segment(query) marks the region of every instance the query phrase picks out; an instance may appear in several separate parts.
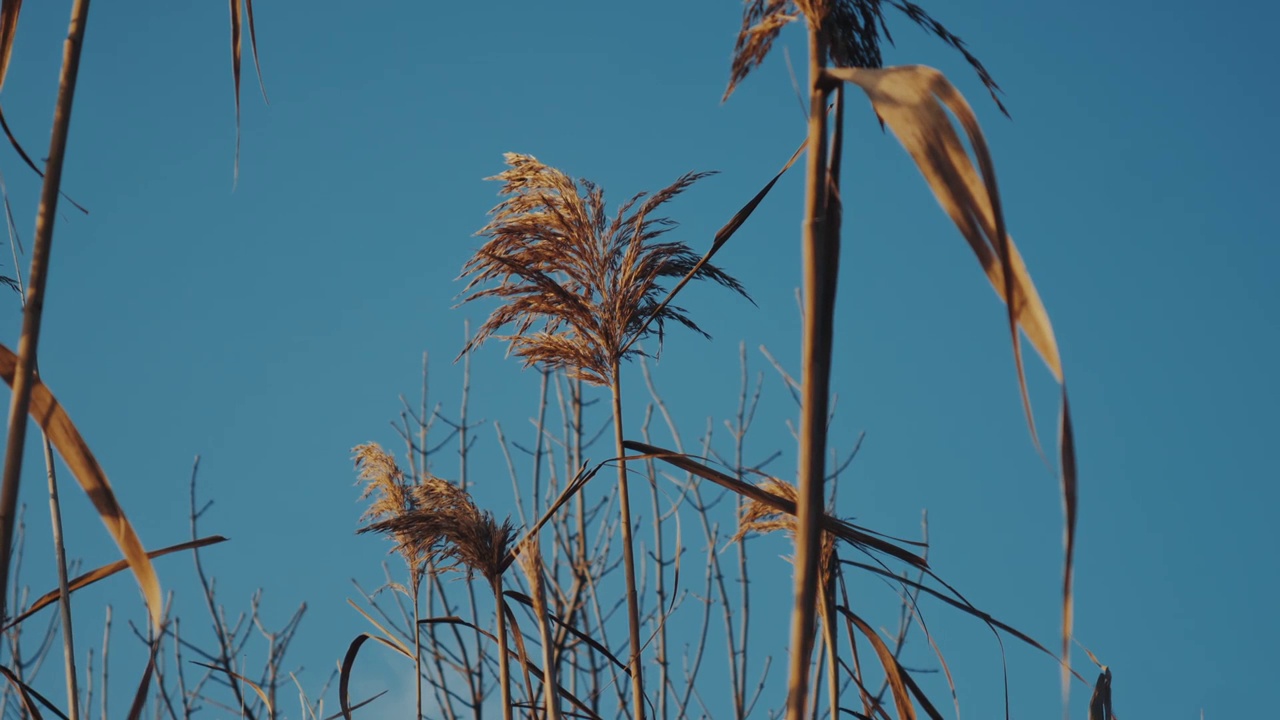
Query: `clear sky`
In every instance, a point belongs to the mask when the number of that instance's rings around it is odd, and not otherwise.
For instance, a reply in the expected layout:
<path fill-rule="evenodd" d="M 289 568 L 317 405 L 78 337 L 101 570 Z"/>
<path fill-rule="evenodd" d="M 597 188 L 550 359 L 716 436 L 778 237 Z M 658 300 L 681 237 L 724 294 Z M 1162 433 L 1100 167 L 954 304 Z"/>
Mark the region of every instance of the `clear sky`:
<path fill-rule="evenodd" d="M 184 540 L 191 458 L 202 455 L 201 491 L 215 501 L 203 529 L 233 538 L 204 556 L 229 604 L 262 586 L 267 619 L 282 620 L 302 601 L 309 607 L 294 656 L 316 686 L 366 622 L 347 606 L 352 577 L 376 586 L 387 543 L 353 534 L 360 514 L 349 448 L 371 439 L 400 448 L 388 423 L 419 389 L 421 352 L 431 352 L 433 398 L 455 408 L 464 320 L 482 321 L 486 307 L 455 308 L 458 274 L 495 199 L 503 152 L 518 151 L 600 183 L 614 203 L 692 170 L 720 170 L 669 206 L 681 238 L 699 250 L 797 147 L 805 127 L 783 54 L 804 58 L 804 35 L 791 31 L 727 104 L 720 104 L 741 12 L 738 2 L 562 3 L 314 3 L 304 9 L 259 2 L 256 21 L 270 106 L 263 105 L 246 52 L 240 179 L 233 192 L 234 118 L 225 3 L 97 4 L 90 19 L 63 188 L 91 214 L 63 207 L 57 229 L 41 356 L 42 373 L 96 452 L 148 546 Z M 1275 6 L 1256 2 L 1209 13 L 1203 3 L 975 1 L 927 6 L 979 56 L 1003 88 L 1012 121 L 1001 116 L 961 58 L 892 11 L 887 63 L 938 66 L 968 97 L 988 133 L 1009 223 L 1059 333 L 1076 420 L 1081 484 L 1076 636 L 1114 670 L 1117 710 L 1122 717 L 1263 717 L 1272 704 L 1280 532 L 1274 525 L 1280 311 L 1274 76 Z M 882 134 L 866 101 L 849 95 L 845 231 L 836 343 L 837 447 L 847 448 L 865 430 L 864 449 L 840 483 L 840 512 L 883 531 L 913 535 L 928 508 L 934 567 L 988 611 L 1056 647 L 1062 528 L 1058 483 L 1032 450 L 1019 403 L 1003 310 L 965 245 L 892 135 Z M 655 372 L 691 444 L 711 416 L 717 425 L 736 408 L 739 342 L 767 381 L 754 453 L 788 452 L 772 470 L 788 475 L 794 406 L 758 346 L 796 370 L 801 176 L 789 175 L 719 257 L 759 304 L 699 288 L 683 300 L 715 341 L 673 332 Z M 36 158 L 44 156 L 68 4 L 27 3 L 2 100 L 8 121 Z M 930 614 L 957 679 L 966 716 L 991 717 L 1001 706 L 999 655 L 987 629 L 938 605 Z M 472 415 L 522 430 L 537 398 L 537 380 L 492 344 L 474 358 Z M 1048 717 L 1059 710 L 1058 669 L 1041 654 L 1010 646 L 1014 716 Z M 24 579 L 39 593 L 52 586 L 39 453 L 29 453 L 24 491 L 31 537 Z M 65 492 L 69 551 L 93 567 L 117 557 L 82 493 Z M 82 643 L 101 638 L 101 605 L 113 602 L 119 617 L 143 617 L 132 580 L 124 576 L 77 596 Z M 39 183 L 7 148 L 0 156 L 22 239 L 29 244 Z M 479 502 L 508 508 L 512 490 L 489 425 L 480 429 Z M 202 617 L 187 557 L 157 563 L 187 615 Z M 1031 388 L 1042 428 L 1055 427 L 1056 393 L 1042 365 L 1030 361 Z M 10 296 L 0 338 L 15 348 L 21 314 Z M 779 547 L 756 555 L 763 571 L 789 576 Z M 367 687 L 393 662 L 368 660 Z M 1075 664 L 1092 679 L 1093 665 L 1077 650 Z M 1077 718 L 1088 690 L 1075 686 Z M 779 675 L 786 638 L 774 644 Z M 56 696 L 57 666 L 44 679 Z"/>

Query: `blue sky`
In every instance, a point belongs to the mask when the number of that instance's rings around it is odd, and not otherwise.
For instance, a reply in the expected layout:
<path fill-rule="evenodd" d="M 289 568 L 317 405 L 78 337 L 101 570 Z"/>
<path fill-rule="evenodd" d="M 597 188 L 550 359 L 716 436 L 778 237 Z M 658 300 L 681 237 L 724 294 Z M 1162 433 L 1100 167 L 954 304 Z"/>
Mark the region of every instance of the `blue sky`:
<path fill-rule="evenodd" d="M 246 63 L 239 186 L 232 190 L 234 123 L 225 6 L 154 2 L 144 9 L 96 6 L 90 20 L 63 188 L 91 214 L 63 207 L 57 229 L 41 354 L 42 372 L 101 460 L 146 544 L 159 547 L 186 537 L 186 485 L 193 456 L 202 455 L 201 491 L 216 501 L 203 526 L 234 540 L 205 553 L 228 603 L 265 587 L 268 619 L 310 606 L 295 653 L 317 684 L 365 622 L 346 605 L 351 578 L 376 586 L 386 543 L 353 534 L 360 512 L 348 450 L 368 439 L 399 447 L 388 423 L 419 387 L 421 352 L 430 352 L 434 399 L 455 408 L 464 320 L 482 321 L 485 307 L 452 308 L 462 286 L 454 281 L 494 203 L 503 152 L 519 151 L 601 184 L 614 203 L 692 170 L 719 170 L 669 206 L 683 240 L 700 249 L 796 148 L 805 128 L 783 55 L 806 56 L 801 33 L 785 33 L 768 61 L 722 106 L 740 4 L 723 3 L 563 4 L 309 3 L 305 14 L 262 2 L 256 20 L 270 106 L 264 105 Z M 1280 500 L 1274 463 L 1280 312 L 1275 214 L 1277 141 L 1269 34 L 1280 12 L 1269 6 L 1212 15 L 1193 2 L 1026 3 L 1003 0 L 928 7 L 980 57 L 1003 88 L 1013 121 L 1000 115 L 962 58 L 893 13 L 887 64 L 928 64 L 942 69 L 974 105 L 994 153 L 1009 224 L 1054 321 L 1072 395 L 1081 477 L 1076 636 L 1113 668 L 1121 717 L 1263 716 L 1280 622 L 1273 611 L 1280 537 L 1269 512 Z M 840 511 L 884 532 L 914 534 L 927 507 L 935 567 L 979 605 L 1046 642 L 1057 642 L 1062 524 L 1057 482 L 1032 450 L 1018 398 L 1003 311 L 973 258 L 896 141 L 881 132 L 862 97 L 851 94 L 846 139 L 846 216 L 836 343 L 837 447 L 866 432 L 864 447 L 840 485 Z M 801 176 L 788 175 L 719 258 L 752 291 L 755 307 L 721 291 L 693 289 L 683 301 L 715 341 L 673 333 L 654 372 L 689 441 L 736 408 L 739 342 L 766 380 L 756 453 L 788 452 L 773 471 L 788 472 L 793 405 L 758 346 L 797 368 Z M 2 99 L 7 119 L 35 156 L 43 157 L 67 15 L 62 3 L 27 5 Z M 999 656 L 987 630 L 938 606 L 932 613 L 970 718 L 1000 711 Z M 474 358 L 472 415 L 521 429 L 537 398 L 537 380 L 492 344 Z M 1010 650 L 1015 717 L 1058 711 L 1058 670 L 1032 650 Z M 32 535 L 26 578 L 38 593 L 52 585 L 39 457 L 30 454 L 24 489 Z M 116 558 L 85 498 L 66 492 L 69 551 L 94 566 Z M 143 617 L 129 578 L 78 595 L 82 642 L 100 637 L 100 606 Z M 0 161 L 23 240 L 29 242 L 39 184 L 10 151 Z M 511 487 L 488 425 L 479 433 L 487 448 L 476 499 L 497 509 L 510 505 Z M 194 617 L 202 613 L 186 558 L 161 561 L 161 578 Z M 1028 365 L 1039 422 L 1054 427 L 1056 388 L 1036 361 Z M 15 348 L 21 316 L 13 296 L 0 335 Z M 756 553 L 763 572 L 789 573 L 775 553 Z M 633 391 L 629 414 L 640 420 L 646 396 Z M 1088 691 L 1075 687 L 1077 717 Z"/>

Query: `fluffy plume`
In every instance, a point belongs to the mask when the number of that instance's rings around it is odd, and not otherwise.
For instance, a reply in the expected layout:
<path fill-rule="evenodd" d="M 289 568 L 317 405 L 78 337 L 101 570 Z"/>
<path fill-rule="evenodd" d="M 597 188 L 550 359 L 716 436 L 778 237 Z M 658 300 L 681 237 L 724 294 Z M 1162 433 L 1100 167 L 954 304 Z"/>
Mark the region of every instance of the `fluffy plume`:
<path fill-rule="evenodd" d="M 478 234 L 489 239 L 462 269 L 468 282 L 463 303 L 492 296 L 502 300 L 463 352 L 470 350 L 492 336 L 510 342 L 510 352 L 531 365 L 562 369 L 593 384 L 611 385 L 615 364 L 640 352 L 634 341 L 656 331 L 660 344 L 666 321 L 674 321 L 707 337 L 679 306 L 660 307 L 664 278 L 680 279 L 695 268 L 700 258 L 683 242 L 659 240 L 677 225 L 667 218 L 652 216 L 658 208 L 710 173 L 689 173 L 654 194 L 640 193 L 630 199 L 611 217 L 607 215 L 603 191 L 588 180 L 577 180 L 527 155 L 508 153 L 505 157 L 510 169 L 491 179 L 502 181 L 504 199 L 491 213 L 492 219 Z M 693 278 L 709 280 L 747 296 L 739 282 L 708 262 L 695 272 Z M 510 334 L 497 334 L 505 326 Z"/>

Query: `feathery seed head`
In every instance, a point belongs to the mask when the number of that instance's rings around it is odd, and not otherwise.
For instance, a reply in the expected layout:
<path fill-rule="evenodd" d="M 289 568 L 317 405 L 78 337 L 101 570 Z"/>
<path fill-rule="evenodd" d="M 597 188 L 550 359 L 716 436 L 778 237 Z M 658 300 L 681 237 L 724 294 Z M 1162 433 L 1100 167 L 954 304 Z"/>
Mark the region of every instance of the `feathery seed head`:
<path fill-rule="evenodd" d="M 498 523 L 491 514 L 478 508 L 466 491 L 448 481 L 426 474 L 414 486 L 407 485 L 393 458 L 374 443 L 356 447 L 357 468 L 361 471 L 360 480 L 370 483 L 361 498 L 368 497 L 375 488 L 381 493 L 363 517 L 374 521 L 359 529 L 358 533 L 375 532 L 390 535 L 396 544 L 395 548 L 416 572 L 464 569 L 468 574 L 478 572 L 491 581 L 499 575 L 515 535 L 515 529 L 508 519 Z"/>
<path fill-rule="evenodd" d="M 745 0 L 742 23 L 734 48 L 730 81 L 723 98 L 727 100 L 742 80 L 763 61 L 783 27 L 802 17 L 824 35 L 830 61 L 837 67 L 878 68 L 883 67 L 881 37 L 892 45 L 894 41 L 885 21 L 882 7 L 886 2 L 907 16 L 910 20 L 962 54 L 967 63 L 973 68 L 1001 111 L 1008 114 L 998 96 L 1001 90 L 982 63 L 969 52 L 963 40 L 951 32 L 922 8 L 909 0 Z"/>
<path fill-rule="evenodd" d="M 467 352 L 492 336 L 509 342 L 509 351 L 527 364 L 566 369 L 571 375 L 602 386 L 613 383 L 613 366 L 640 351 L 632 342 L 655 331 L 661 343 L 665 321 L 674 321 L 706 336 L 681 308 L 669 305 L 658 312 L 651 326 L 645 324 L 661 303 L 664 278 L 680 278 L 692 270 L 700 258 L 684 243 L 659 239 L 677 226 L 671 219 L 652 216 L 655 210 L 710 173 L 688 173 L 654 194 L 640 193 L 628 200 L 611 217 L 607 213 L 602 189 L 587 180 L 576 180 L 528 155 L 506 153 L 508 170 L 490 179 L 502 181 L 504 200 L 491 211 L 491 221 L 477 234 L 489 238 L 462 269 L 467 281 L 463 303 L 490 296 L 502 300 L 463 352 Z M 746 295 L 738 281 L 709 263 L 693 275 Z"/>

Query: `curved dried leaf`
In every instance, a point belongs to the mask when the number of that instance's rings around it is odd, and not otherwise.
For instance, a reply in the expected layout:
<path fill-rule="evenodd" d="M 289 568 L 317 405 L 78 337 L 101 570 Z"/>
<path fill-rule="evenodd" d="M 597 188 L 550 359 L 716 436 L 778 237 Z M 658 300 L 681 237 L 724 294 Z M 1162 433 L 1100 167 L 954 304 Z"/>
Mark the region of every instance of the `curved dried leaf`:
<path fill-rule="evenodd" d="M 1089 709 L 1089 720 L 1116 720 L 1112 708 L 1111 685 L 1112 680 L 1110 668 L 1103 666 L 1090 700 Z"/>
<path fill-rule="evenodd" d="M 60 404 L 38 377 L 33 377 L 29 414 L 43 430 L 88 496 L 137 579 L 147 604 L 152 628 L 158 630 L 161 624 L 162 607 L 160 585 L 149 556 L 115 496 L 107 477 L 86 443 Z M 11 387 L 16 371 L 17 358 L 6 346 L 0 345 L 0 374 Z"/>
<path fill-rule="evenodd" d="M 230 16 L 235 109 L 236 137 L 233 173 L 233 184 L 238 181 L 238 175 L 241 133 L 241 100 L 240 96 L 241 74 L 241 0 L 230 0 Z"/>
<path fill-rule="evenodd" d="M 233 181 L 238 181 L 238 175 L 241 139 L 241 68 L 243 15 L 247 13 L 251 43 L 251 49 L 264 102 L 268 102 L 262 76 L 256 41 L 256 33 L 252 0 L 230 0 L 230 18 L 236 128 L 235 156 L 233 174 Z M 241 5 L 242 1 L 244 5 L 243 10 Z"/>
<path fill-rule="evenodd" d="M 388 693 L 388 690 L 384 690 L 360 702 L 350 706 L 348 712 L 361 708 L 373 702 Z M 324 718 L 324 720 L 336 720 L 344 717 L 343 711 L 338 712 Z"/>
<path fill-rule="evenodd" d="M 44 173 L 36 164 L 22 146 L 9 126 L 2 107 L 0 107 L 0 130 L 2 130 L 14 149 L 27 166 L 40 177 L 44 178 Z M 59 195 L 83 214 L 88 214 L 88 210 L 74 200 L 65 192 L 59 190 Z M 7 205 L 7 190 L 5 190 L 6 200 Z"/>
<path fill-rule="evenodd" d="M 460 625 L 476 632 L 496 643 L 497 639 L 493 634 L 480 628 L 474 624 L 456 616 L 429 618 L 418 621 L 420 625 L 445 624 Z M 557 691 L 587 717 L 599 720 L 601 719 L 581 700 L 562 686 L 557 684 Z M 524 656 L 523 652 L 518 654 L 507 647 L 506 652 L 514 656 L 524 665 L 525 669 L 541 682 L 547 682 L 544 673 Z M 522 635 L 518 630 L 510 634 L 519 642 Z"/>
<path fill-rule="evenodd" d="M 713 257 L 747 220 L 784 174 L 791 168 L 807 147 L 806 139 L 777 173 L 716 233 L 711 247 L 687 272 L 682 278 L 655 307 L 640 327 L 640 334 L 656 319 L 660 316 L 674 298 L 707 264 Z M 628 349 L 631 343 L 635 342 L 641 335 L 637 333 L 623 350 Z"/>
<path fill-rule="evenodd" d="M 916 717 L 915 708 L 908 693 L 907 684 L 910 679 L 909 674 L 901 667 L 891 650 L 871 627 L 857 615 L 841 605 L 837 610 L 853 623 L 871 643 L 881 663 L 890 685 L 899 717 L 905 720 L 912 720 Z"/>
<path fill-rule="evenodd" d="M 102 566 L 74 578 L 68 585 L 69 591 L 73 592 L 89 585 L 118 573 L 128 567 L 128 563 L 122 560 Z M 40 610 L 58 601 L 61 597 L 61 591 L 55 588 L 36 599 L 27 610 L 9 620 L 0 630 L 6 631 L 28 618 Z M 214 535 L 148 552 L 147 557 L 153 559 L 176 552 L 203 547 L 227 541 L 225 537 Z"/>
<path fill-rule="evenodd" d="M 35 720 L 42 720 L 42 716 L 31 696 L 32 690 L 15 675 L 12 671 L 5 667 L 0 666 L 0 673 L 15 689 L 21 701 L 24 710 Z"/>
<path fill-rule="evenodd" d="M 762 504 L 789 515 L 796 515 L 796 503 L 757 486 L 719 472 L 696 461 L 686 455 L 637 441 L 623 440 L 623 447 L 643 454 L 626 458 L 630 460 L 660 459 L 680 469 L 711 481 L 745 498 Z M 819 521 L 821 529 L 863 550 L 880 552 L 919 568 L 928 568 L 928 562 L 922 557 L 883 539 L 879 534 L 824 513 Z M 899 542 L 919 546 L 920 543 L 894 538 Z"/>
<path fill-rule="evenodd" d="M 351 711 L 361 705 L 351 706 L 349 699 L 349 690 L 350 674 L 359 651 L 363 644 L 369 640 L 374 640 L 396 651 L 406 655 L 409 659 L 413 659 L 412 653 L 406 653 L 401 646 L 385 639 L 368 633 L 361 633 L 350 644 L 341 664 L 339 676 L 339 699 L 341 710 L 341 716 L 347 720 L 351 720 Z M 368 704 L 372 699 L 361 704 Z"/>
<path fill-rule="evenodd" d="M 227 668 L 204 663 L 197 661 L 189 661 L 195 664 L 213 670 L 225 673 L 229 676 L 250 686 L 259 697 L 263 703 L 267 711 L 268 717 L 273 717 L 274 712 L 268 696 L 259 685 L 246 677 Z"/>
<path fill-rule="evenodd" d="M 568 633 L 601 654 L 623 672 L 630 677 L 630 667 L 624 662 L 620 660 L 606 648 L 603 644 L 569 624 L 553 613 L 547 613 L 547 617 Z M 516 601 L 530 609 L 534 609 L 533 599 L 524 593 L 509 590 L 502 593 L 507 597 Z"/>
<path fill-rule="evenodd" d="M 1024 410 L 1036 449 L 1041 450 L 1027 391 L 1018 328 L 1024 333 L 1062 387 L 1062 409 L 1059 433 L 1059 460 L 1065 519 L 1065 554 L 1063 588 L 1063 660 L 1069 664 L 1073 611 L 1072 585 L 1077 497 L 1077 478 L 1073 432 L 1061 359 L 1050 321 L 1022 259 L 1006 229 L 992 160 L 985 139 L 970 105 L 939 71 L 925 66 L 908 66 L 874 70 L 850 68 L 827 70 L 828 78 L 854 83 L 865 91 L 881 119 L 887 124 L 918 165 L 943 209 L 948 213 L 980 261 L 993 287 L 1007 306 L 1011 338 Z M 981 171 L 978 175 L 945 109 L 953 112 L 966 134 Z M 1068 680 L 1064 669 L 1063 682 L 1065 696 Z"/>
<path fill-rule="evenodd" d="M 134 696 L 133 702 L 127 715 L 127 720 L 140 720 L 145 707 L 151 680 L 156 671 L 156 658 L 164 636 L 163 632 L 157 632 L 150 645 L 148 661 Z"/>
<path fill-rule="evenodd" d="M 2 89 L 5 81 L 14 43 L 18 21 L 22 5 L 22 0 L 4 0 L 0 5 L 0 89 Z"/>
<path fill-rule="evenodd" d="M 353 601 L 348 598 L 348 603 L 372 624 L 383 633 L 385 637 L 371 636 L 371 638 L 388 646 L 411 659 L 413 659 L 413 653 L 405 644 L 400 641 L 381 624 L 377 622 L 374 618 L 361 608 Z"/>

